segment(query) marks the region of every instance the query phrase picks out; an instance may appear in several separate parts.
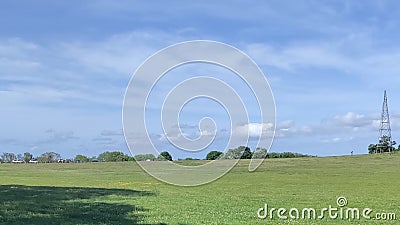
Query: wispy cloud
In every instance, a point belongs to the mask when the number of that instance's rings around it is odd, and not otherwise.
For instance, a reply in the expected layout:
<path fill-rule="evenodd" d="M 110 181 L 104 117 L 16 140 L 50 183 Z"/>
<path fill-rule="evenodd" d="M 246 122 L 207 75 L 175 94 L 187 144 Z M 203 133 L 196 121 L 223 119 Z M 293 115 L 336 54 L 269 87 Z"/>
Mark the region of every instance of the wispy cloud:
<path fill-rule="evenodd" d="M 397 62 L 400 60 L 399 50 L 389 49 L 382 52 L 379 46 L 374 46 L 359 44 L 363 42 L 363 37 L 359 37 L 360 41 L 356 39 L 350 40 L 327 40 L 323 43 L 314 42 L 310 43 L 296 43 L 280 48 L 275 47 L 264 43 L 260 44 L 250 44 L 247 48 L 248 53 L 259 63 L 294 73 L 299 70 L 310 69 L 314 68 L 319 69 L 327 69 L 339 71 L 349 77 L 355 77 L 369 81 L 377 76 L 377 74 L 385 74 L 384 82 L 390 78 L 398 80 L 395 75 L 400 72 L 400 67 Z M 371 53 L 371 48 L 376 50 Z"/>
<path fill-rule="evenodd" d="M 108 136 L 123 136 L 123 130 L 121 129 L 117 130 L 103 130 L 100 135 L 103 136 L 107 137 Z"/>

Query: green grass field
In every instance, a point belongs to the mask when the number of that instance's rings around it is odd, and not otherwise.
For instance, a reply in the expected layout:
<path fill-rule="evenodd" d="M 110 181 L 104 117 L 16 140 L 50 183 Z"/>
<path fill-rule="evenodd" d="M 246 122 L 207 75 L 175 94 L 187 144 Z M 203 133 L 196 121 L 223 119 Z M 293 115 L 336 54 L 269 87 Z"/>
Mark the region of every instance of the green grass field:
<path fill-rule="evenodd" d="M 345 196 L 348 201 L 348 207 L 364 209 L 369 208 L 373 209 L 373 213 L 394 213 L 400 217 L 400 154 L 388 155 L 370 155 L 339 157 L 284 159 L 268 159 L 253 173 L 247 171 L 248 161 L 242 160 L 230 173 L 210 184 L 194 187 L 178 187 L 162 183 L 147 175 L 135 162 L 119 163 L 55 164 L 20 165 L 0 164 L 0 224 L 308 224 L 399 224 L 400 219 L 388 221 L 372 220 L 363 219 L 359 220 L 331 219 L 327 215 L 323 220 L 298 219 L 281 220 L 277 218 L 260 220 L 257 216 L 257 210 L 267 203 L 271 207 L 290 209 L 294 207 L 299 209 L 310 208 L 321 209 L 330 205 L 337 207 L 336 200 L 339 196 Z"/>

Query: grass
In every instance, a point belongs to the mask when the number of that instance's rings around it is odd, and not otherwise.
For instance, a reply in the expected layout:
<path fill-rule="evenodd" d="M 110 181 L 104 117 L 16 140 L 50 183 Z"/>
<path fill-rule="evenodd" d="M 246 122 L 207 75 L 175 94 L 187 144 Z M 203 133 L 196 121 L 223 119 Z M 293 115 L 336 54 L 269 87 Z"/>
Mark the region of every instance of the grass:
<path fill-rule="evenodd" d="M 162 183 L 143 172 L 136 163 L 107 163 L 18 165 L 0 164 L 0 224 L 212 224 L 383 224 L 397 224 L 400 217 L 400 154 L 368 155 L 340 157 L 283 159 L 268 159 L 253 173 L 247 171 L 248 161 L 243 160 L 225 176 L 210 184 L 194 187 L 178 187 Z M 257 218 L 257 210 L 266 203 L 271 207 L 290 209 L 294 207 L 301 209 L 310 207 L 320 209 L 330 206 L 336 207 L 336 199 L 340 196 L 345 196 L 348 200 L 348 207 L 371 208 L 376 212 L 397 213 L 397 221 L 323 219 L 324 220 L 291 220 L 269 219 L 261 220 Z"/>

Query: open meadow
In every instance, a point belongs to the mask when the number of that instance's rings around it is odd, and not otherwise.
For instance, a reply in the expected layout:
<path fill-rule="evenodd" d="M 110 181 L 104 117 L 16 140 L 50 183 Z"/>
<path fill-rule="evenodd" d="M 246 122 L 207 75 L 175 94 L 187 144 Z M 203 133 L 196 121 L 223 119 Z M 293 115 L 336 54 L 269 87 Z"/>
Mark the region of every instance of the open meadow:
<path fill-rule="evenodd" d="M 225 176 L 209 184 L 193 187 L 178 187 L 162 183 L 145 173 L 135 162 L 115 163 L 47 164 L 0 164 L 0 224 L 214 224 L 379 224 L 399 224 L 400 214 L 400 154 L 386 154 L 317 158 L 277 159 L 268 159 L 254 172 L 247 172 L 248 161 L 243 160 Z M 302 209 L 311 207 L 319 210 L 330 206 L 337 207 L 337 198 L 341 196 L 347 199 L 347 207 L 363 209 L 372 208 L 371 218 L 377 213 L 388 215 L 395 213 L 398 218 L 389 220 L 363 219 L 357 220 L 331 219 L 327 213 L 323 219 L 292 219 L 282 220 L 275 214 L 273 218 L 259 219 L 256 212 L 267 203 L 269 207 L 290 209 L 295 208 Z"/>

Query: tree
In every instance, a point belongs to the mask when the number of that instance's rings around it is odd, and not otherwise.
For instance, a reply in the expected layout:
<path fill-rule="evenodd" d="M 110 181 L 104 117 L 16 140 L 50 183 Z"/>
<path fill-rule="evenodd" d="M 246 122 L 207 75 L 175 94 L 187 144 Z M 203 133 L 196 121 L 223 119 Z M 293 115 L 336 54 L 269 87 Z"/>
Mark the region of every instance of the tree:
<path fill-rule="evenodd" d="M 89 162 L 92 160 L 86 156 L 79 154 L 75 156 L 74 161 L 77 162 L 86 163 L 84 162 Z"/>
<path fill-rule="evenodd" d="M 258 147 L 258 149 L 257 147 L 253 154 L 253 158 L 259 159 L 263 159 L 267 157 L 268 152 L 267 149 Z"/>
<path fill-rule="evenodd" d="M 135 155 L 134 157 L 136 161 L 144 161 L 148 160 L 153 161 L 156 159 L 154 155 L 152 154 L 137 154 L 139 155 Z"/>
<path fill-rule="evenodd" d="M 368 146 L 368 150 L 369 154 L 377 153 L 377 144 L 371 144 Z"/>
<path fill-rule="evenodd" d="M 31 153 L 27 152 L 25 152 L 23 156 L 23 160 L 25 163 L 29 163 L 30 160 L 32 160 L 33 156 Z"/>
<path fill-rule="evenodd" d="M 369 153 L 371 154 L 375 153 L 379 153 L 392 152 L 396 150 L 393 146 L 397 144 L 396 143 L 395 141 L 390 141 L 389 137 L 385 136 L 383 136 L 379 141 L 379 143 L 377 144 L 370 144 L 368 148 Z"/>
<path fill-rule="evenodd" d="M 44 153 L 38 157 L 38 161 L 41 163 L 52 163 L 56 162 L 61 159 L 61 155 L 57 153 L 53 152 L 47 152 L 45 153 Z"/>
<path fill-rule="evenodd" d="M 162 161 L 172 161 L 172 157 L 169 152 L 165 151 L 163 152 L 161 152 L 159 156 L 158 155 L 157 160 Z"/>
<path fill-rule="evenodd" d="M 284 152 L 282 153 L 281 154 L 281 158 L 296 158 L 299 156 L 295 154 L 296 153 L 288 152 Z"/>
<path fill-rule="evenodd" d="M 208 153 L 206 157 L 206 160 L 215 160 L 219 158 L 219 157 L 223 155 L 223 153 L 218 151 L 212 151 Z"/>
<path fill-rule="evenodd" d="M 390 143 L 389 137 L 385 136 L 383 136 L 379 141 L 379 143 L 377 147 L 379 152 L 391 152 L 395 150 L 396 149 L 392 146 L 396 145 L 396 143 L 395 141 L 391 141 Z"/>
<path fill-rule="evenodd" d="M 245 148 L 241 157 L 241 159 L 251 159 L 252 157 L 252 153 L 249 147 L 245 147 Z"/>
<path fill-rule="evenodd" d="M 16 157 L 14 153 L 3 153 L 1 156 L 3 162 L 7 163 L 11 163 L 12 161 L 16 159 Z"/>
<path fill-rule="evenodd" d="M 234 148 L 236 149 L 229 149 L 224 155 L 224 159 L 239 159 L 241 156 L 243 152 L 238 148 Z"/>
<path fill-rule="evenodd" d="M 127 155 L 122 152 L 115 151 L 111 152 L 107 152 L 109 151 L 103 153 L 98 156 L 98 160 L 101 162 L 117 162 L 128 161 L 132 161 L 134 160 L 133 157 L 131 157 Z"/>
<path fill-rule="evenodd" d="M 225 159 L 232 159 L 251 158 L 252 153 L 251 152 L 249 147 L 244 146 L 240 146 L 234 149 L 229 149 L 224 156 Z"/>
<path fill-rule="evenodd" d="M 23 161 L 23 155 L 21 154 L 17 154 L 15 160 L 22 161 Z"/>
<path fill-rule="evenodd" d="M 274 152 L 269 153 L 267 154 L 267 158 L 281 158 L 281 157 L 280 153 Z"/>

